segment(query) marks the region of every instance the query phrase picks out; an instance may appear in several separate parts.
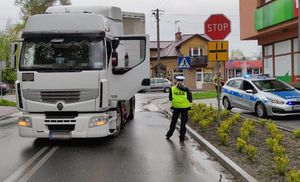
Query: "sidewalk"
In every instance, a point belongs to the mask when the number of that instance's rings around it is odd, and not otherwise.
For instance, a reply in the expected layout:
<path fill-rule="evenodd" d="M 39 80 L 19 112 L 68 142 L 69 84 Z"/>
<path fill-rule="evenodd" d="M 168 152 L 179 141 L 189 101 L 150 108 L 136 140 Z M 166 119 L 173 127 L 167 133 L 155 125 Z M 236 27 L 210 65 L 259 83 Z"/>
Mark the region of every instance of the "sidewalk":
<path fill-rule="evenodd" d="M 5 117 L 9 115 L 13 114 L 17 112 L 19 112 L 19 109 L 18 111 L 17 107 L 2 106 L 0 106 L 0 120 Z"/>

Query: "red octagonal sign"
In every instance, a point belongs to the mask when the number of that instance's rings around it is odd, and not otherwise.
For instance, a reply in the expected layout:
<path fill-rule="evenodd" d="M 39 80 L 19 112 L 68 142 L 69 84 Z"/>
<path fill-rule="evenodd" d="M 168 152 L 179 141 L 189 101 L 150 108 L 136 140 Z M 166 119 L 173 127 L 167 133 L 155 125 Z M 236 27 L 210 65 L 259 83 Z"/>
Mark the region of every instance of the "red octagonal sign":
<path fill-rule="evenodd" d="M 229 33 L 230 33 L 231 29 L 230 21 L 227 17 L 222 14 L 213 14 L 215 15 L 211 15 L 205 22 L 205 34 L 211 38 L 213 40 L 224 40 Z"/>

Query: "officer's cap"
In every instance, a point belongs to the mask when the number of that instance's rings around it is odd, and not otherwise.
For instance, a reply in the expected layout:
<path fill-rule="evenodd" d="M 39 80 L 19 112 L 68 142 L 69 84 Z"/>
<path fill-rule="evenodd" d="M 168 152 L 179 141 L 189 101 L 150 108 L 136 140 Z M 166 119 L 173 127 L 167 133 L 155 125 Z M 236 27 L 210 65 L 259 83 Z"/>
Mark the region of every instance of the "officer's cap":
<path fill-rule="evenodd" d="M 182 81 L 186 78 L 183 76 L 177 76 L 174 78 L 178 81 Z"/>

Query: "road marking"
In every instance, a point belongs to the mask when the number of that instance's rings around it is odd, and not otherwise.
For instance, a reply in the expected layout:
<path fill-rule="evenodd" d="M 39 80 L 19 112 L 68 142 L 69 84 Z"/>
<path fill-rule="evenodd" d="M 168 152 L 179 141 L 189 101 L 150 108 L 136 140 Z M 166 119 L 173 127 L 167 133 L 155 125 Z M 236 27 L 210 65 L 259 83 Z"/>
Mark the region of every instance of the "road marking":
<path fill-rule="evenodd" d="M 27 168 L 31 165 L 32 165 L 32 163 L 44 153 L 49 147 L 44 147 L 39 151 L 32 157 L 26 162 L 18 169 L 12 174 L 3 181 L 4 182 L 8 182 L 17 181 L 17 180 Z"/>
<path fill-rule="evenodd" d="M 19 180 L 20 182 L 24 182 L 28 181 L 33 174 L 40 168 L 41 168 L 44 163 L 52 156 L 59 147 L 55 146 L 57 147 L 53 147 L 40 161 L 36 163 L 37 164 L 33 166 L 28 173 Z"/>

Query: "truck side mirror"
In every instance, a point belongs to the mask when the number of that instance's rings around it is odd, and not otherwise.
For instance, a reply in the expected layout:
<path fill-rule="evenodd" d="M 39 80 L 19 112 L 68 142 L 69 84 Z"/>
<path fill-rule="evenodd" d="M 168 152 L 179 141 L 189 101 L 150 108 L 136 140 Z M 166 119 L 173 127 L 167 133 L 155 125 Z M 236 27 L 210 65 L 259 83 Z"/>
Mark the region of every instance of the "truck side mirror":
<path fill-rule="evenodd" d="M 113 50 L 116 50 L 119 45 L 120 41 L 119 39 L 115 38 L 112 40 L 112 46 Z"/>
<path fill-rule="evenodd" d="M 112 65 L 113 67 L 117 67 L 118 65 L 118 53 L 114 50 L 113 49 L 112 56 Z"/>
<path fill-rule="evenodd" d="M 10 67 L 13 69 L 17 68 L 16 67 L 16 56 L 15 54 L 18 47 L 17 43 L 14 42 L 12 43 L 10 49 L 11 47 L 10 54 Z"/>

